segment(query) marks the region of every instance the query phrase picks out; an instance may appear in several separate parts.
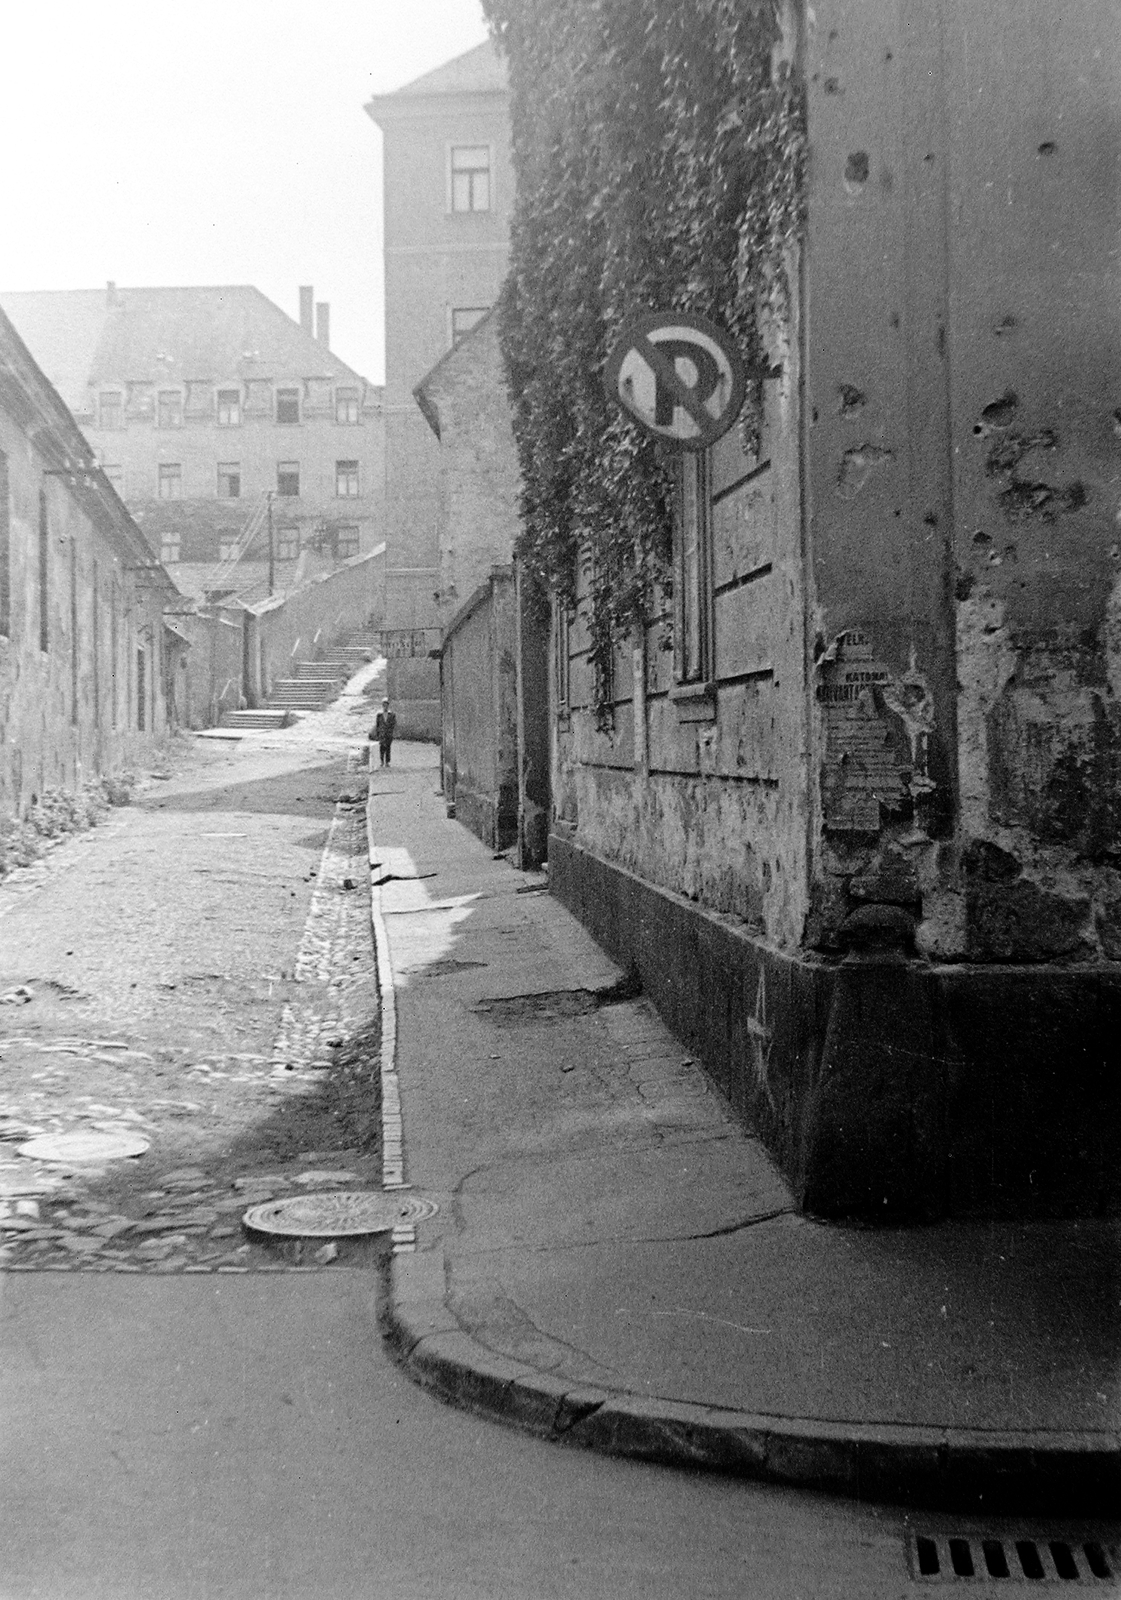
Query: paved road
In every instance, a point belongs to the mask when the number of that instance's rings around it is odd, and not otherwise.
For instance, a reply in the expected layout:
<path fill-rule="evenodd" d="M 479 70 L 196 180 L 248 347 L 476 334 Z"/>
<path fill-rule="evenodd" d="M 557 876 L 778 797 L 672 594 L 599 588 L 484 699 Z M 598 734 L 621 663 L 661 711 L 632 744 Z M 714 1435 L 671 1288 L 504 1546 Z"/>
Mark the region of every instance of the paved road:
<path fill-rule="evenodd" d="M 883 1510 L 615 1461 L 523 1437 L 442 1405 L 414 1386 L 386 1358 L 375 1323 L 378 1274 L 357 1258 L 310 1268 L 233 1245 L 217 1195 L 245 1170 L 261 1191 L 306 1164 L 366 1168 L 368 1136 L 342 1103 L 317 1099 L 326 1028 L 355 1027 L 366 971 L 349 979 L 350 1017 L 322 1011 L 356 954 L 339 884 L 315 876 L 338 795 L 347 789 L 346 749 L 263 740 L 192 755 L 173 776 L 88 838 L 60 848 L 43 871 L 0 889 L 0 988 L 25 986 L 34 998 L 0 1011 L 0 1115 L 54 1129 L 127 1123 L 146 1132 L 152 1148 L 136 1161 L 76 1172 L 38 1193 L 41 1235 L 14 1244 L 0 1282 L 0 1600 L 418 1600 L 757 1597 L 761 1600 L 843 1600 L 910 1595 L 899 1515 Z M 311 1100 L 284 1081 L 277 1040 L 311 1075 Z M 293 983 L 303 975 L 311 1021 L 292 1032 Z M 25 1159 L 0 1159 L 13 1192 Z M 400 759 L 426 764 L 433 754 L 402 747 Z M 131 1051 L 119 1065 L 96 1041 Z"/>

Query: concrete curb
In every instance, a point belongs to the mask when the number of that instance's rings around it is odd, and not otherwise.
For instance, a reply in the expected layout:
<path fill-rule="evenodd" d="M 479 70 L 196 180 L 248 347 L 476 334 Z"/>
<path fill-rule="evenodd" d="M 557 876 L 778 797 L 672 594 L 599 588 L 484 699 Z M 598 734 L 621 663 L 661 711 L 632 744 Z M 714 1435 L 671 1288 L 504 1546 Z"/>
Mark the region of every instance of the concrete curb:
<path fill-rule="evenodd" d="M 790 1418 L 719 1409 L 567 1382 L 487 1348 L 460 1324 L 445 1302 L 445 1261 L 442 1246 L 391 1259 L 382 1318 L 383 1335 L 395 1358 L 414 1380 L 453 1404 L 553 1441 L 681 1469 L 704 1470 L 872 1500 L 995 1511 L 1113 1515 L 1121 1492 L 1121 1438 L 1109 1432 L 992 1432 Z"/>

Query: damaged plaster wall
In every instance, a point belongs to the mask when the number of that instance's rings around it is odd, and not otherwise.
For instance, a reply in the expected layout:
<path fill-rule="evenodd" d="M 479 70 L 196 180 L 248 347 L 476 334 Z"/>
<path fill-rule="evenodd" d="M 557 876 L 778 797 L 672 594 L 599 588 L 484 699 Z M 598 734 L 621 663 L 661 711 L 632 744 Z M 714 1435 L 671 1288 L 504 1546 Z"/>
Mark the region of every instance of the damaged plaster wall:
<path fill-rule="evenodd" d="M 1061 56 L 1037 0 L 1020 12 L 948 1 L 925 10 L 899 3 L 874 19 L 839 5 L 819 6 L 811 33 L 811 121 L 818 151 L 810 202 L 809 487 L 816 634 L 815 749 L 818 771 L 814 900 L 806 942 L 828 951 L 883 942 L 944 961 L 1117 960 L 1121 952 L 1121 703 L 1119 699 L 1121 446 L 1115 354 L 1109 339 L 1121 287 L 1109 190 L 1116 199 L 1119 54 L 1115 15 L 1095 0 L 1065 20 Z M 1001 61 L 1001 95 L 983 93 L 986 63 Z"/>

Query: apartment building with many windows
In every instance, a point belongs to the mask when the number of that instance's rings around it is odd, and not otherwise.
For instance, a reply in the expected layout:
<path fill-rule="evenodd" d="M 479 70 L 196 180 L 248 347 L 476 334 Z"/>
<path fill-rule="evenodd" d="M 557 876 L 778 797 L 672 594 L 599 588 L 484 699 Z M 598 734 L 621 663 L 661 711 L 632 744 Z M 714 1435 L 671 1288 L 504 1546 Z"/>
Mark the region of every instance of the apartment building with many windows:
<path fill-rule="evenodd" d="M 414 399 L 414 389 L 450 349 L 481 320 L 497 298 L 507 267 L 509 224 L 514 195 L 505 64 L 489 41 L 394 92 L 373 98 L 365 109 L 381 130 L 383 139 L 386 338 L 386 623 L 391 635 L 417 655 L 398 654 L 391 648 L 391 688 L 403 727 L 435 735 L 440 725 L 437 663 L 426 660 L 427 648 L 439 642 L 440 544 L 445 517 L 439 445 Z"/>
<path fill-rule="evenodd" d="M 188 594 L 218 587 L 254 595 L 288 588 L 306 575 L 373 548 L 384 537 L 384 422 L 381 392 L 329 350 L 329 307 L 314 304 L 311 287 L 300 288 L 300 319 L 295 321 L 253 287 L 121 289 L 110 283 L 105 290 L 0 294 L 0 302 L 68 404 L 99 460 L 156 553 Z"/>

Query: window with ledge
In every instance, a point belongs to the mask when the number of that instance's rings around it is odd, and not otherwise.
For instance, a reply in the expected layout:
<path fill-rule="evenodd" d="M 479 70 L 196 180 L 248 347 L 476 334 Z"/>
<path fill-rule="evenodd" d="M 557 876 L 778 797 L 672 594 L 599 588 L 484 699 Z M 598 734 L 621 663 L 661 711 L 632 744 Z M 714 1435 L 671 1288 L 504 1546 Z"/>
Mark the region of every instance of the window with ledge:
<path fill-rule="evenodd" d="M 455 213 L 484 212 L 491 210 L 491 151 L 489 145 L 455 145 L 450 148 L 450 170 L 449 174 L 450 210 Z"/>
<path fill-rule="evenodd" d="M 219 498 L 235 499 L 240 497 L 241 489 L 241 475 L 239 462 L 218 463 L 217 472 L 218 485 L 217 492 Z"/>
<path fill-rule="evenodd" d="M 336 496 L 340 498 L 354 498 L 359 496 L 359 464 L 357 460 L 337 460 L 336 465 Z"/>
<path fill-rule="evenodd" d="M 360 403 L 360 394 L 357 388 L 350 387 L 335 390 L 335 419 L 337 424 L 346 425 L 357 425 L 359 421 Z"/>
<path fill-rule="evenodd" d="M 165 533 L 161 538 L 160 560 L 164 565 L 180 562 L 181 540 L 179 533 L 174 533 Z"/>
<path fill-rule="evenodd" d="M 276 396 L 276 422 L 281 425 L 297 425 L 300 421 L 300 397 L 298 388 L 277 389 Z"/>
<path fill-rule="evenodd" d="M 335 528 L 334 549 L 336 559 L 342 560 L 355 556 L 359 553 L 359 529 L 357 525 L 346 525 Z"/>
<path fill-rule="evenodd" d="M 680 461 L 677 515 L 675 519 L 675 676 L 679 684 L 702 687 L 710 681 L 713 669 L 711 491 L 711 463 L 707 450 L 685 453 Z"/>
<path fill-rule="evenodd" d="M 279 526 L 276 531 L 276 542 L 275 551 L 276 559 L 283 561 L 294 561 L 298 558 L 300 551 L 299 528 L 294 526 Z"/>
<path fill-rule="evenodd" d="M 453 307 L 451 311 L 451 343 L 454 348 L 487 314 L 489 307 Z"/>
<path fill-rule="evenodd" d="M 298 497 L 300 493 L 300 472 L 299 463 L 294 461 L 278 462 L 277 475 L 277 492 L 279 496 L 288 497 Z"/>
<path fill-rule="evenodd" d="M 571 669 L 570 652 L 570 640 L 571 618 L 568 608 L 558 601 L 554 601 L 553 629 L 555 710 L 558 717 L 564 719 L 569 716 L 570 704 L 570 673 Z"/>
<path fill-rule="evenodd" d="M 236 534 L 220 538 L 218 560 L 224 563 L 234 561 L 238 555 L 240 539 Z"/>
<path fill-rule="evenodd" d="M 117 391 L 101 391 L 98 397 L 98 427 L 104 430 L 118 430 L 124 427 L 124 413 L 123 394 Z"/>
<path fill-rule="evenodd" d="M 9 637 L 11 630 L 11 527 L 8 456 L 0 450 L 0 634 Z"/>
<path fill-rule="evenodd" d="M 158 467 L 158 481 L 157 486 L 158 498 L 166 500 L 182 498 L 182 466 L 178 463 L 161 463 Z"/>
<path fill-rule="evenodd" d="M 157 426 L 162 429 L 169 428 L 180 428 L 183 424 L 183 396 L 180 390 L 164 390 L 157 393 Z"/>
<path fill-rule="evenodd" d="M 217 392 L 217 424 L 222 427 L 234 427 L 240 425 L 241 417 L 241 402 L 240 389 L 224 389 Z"/>

